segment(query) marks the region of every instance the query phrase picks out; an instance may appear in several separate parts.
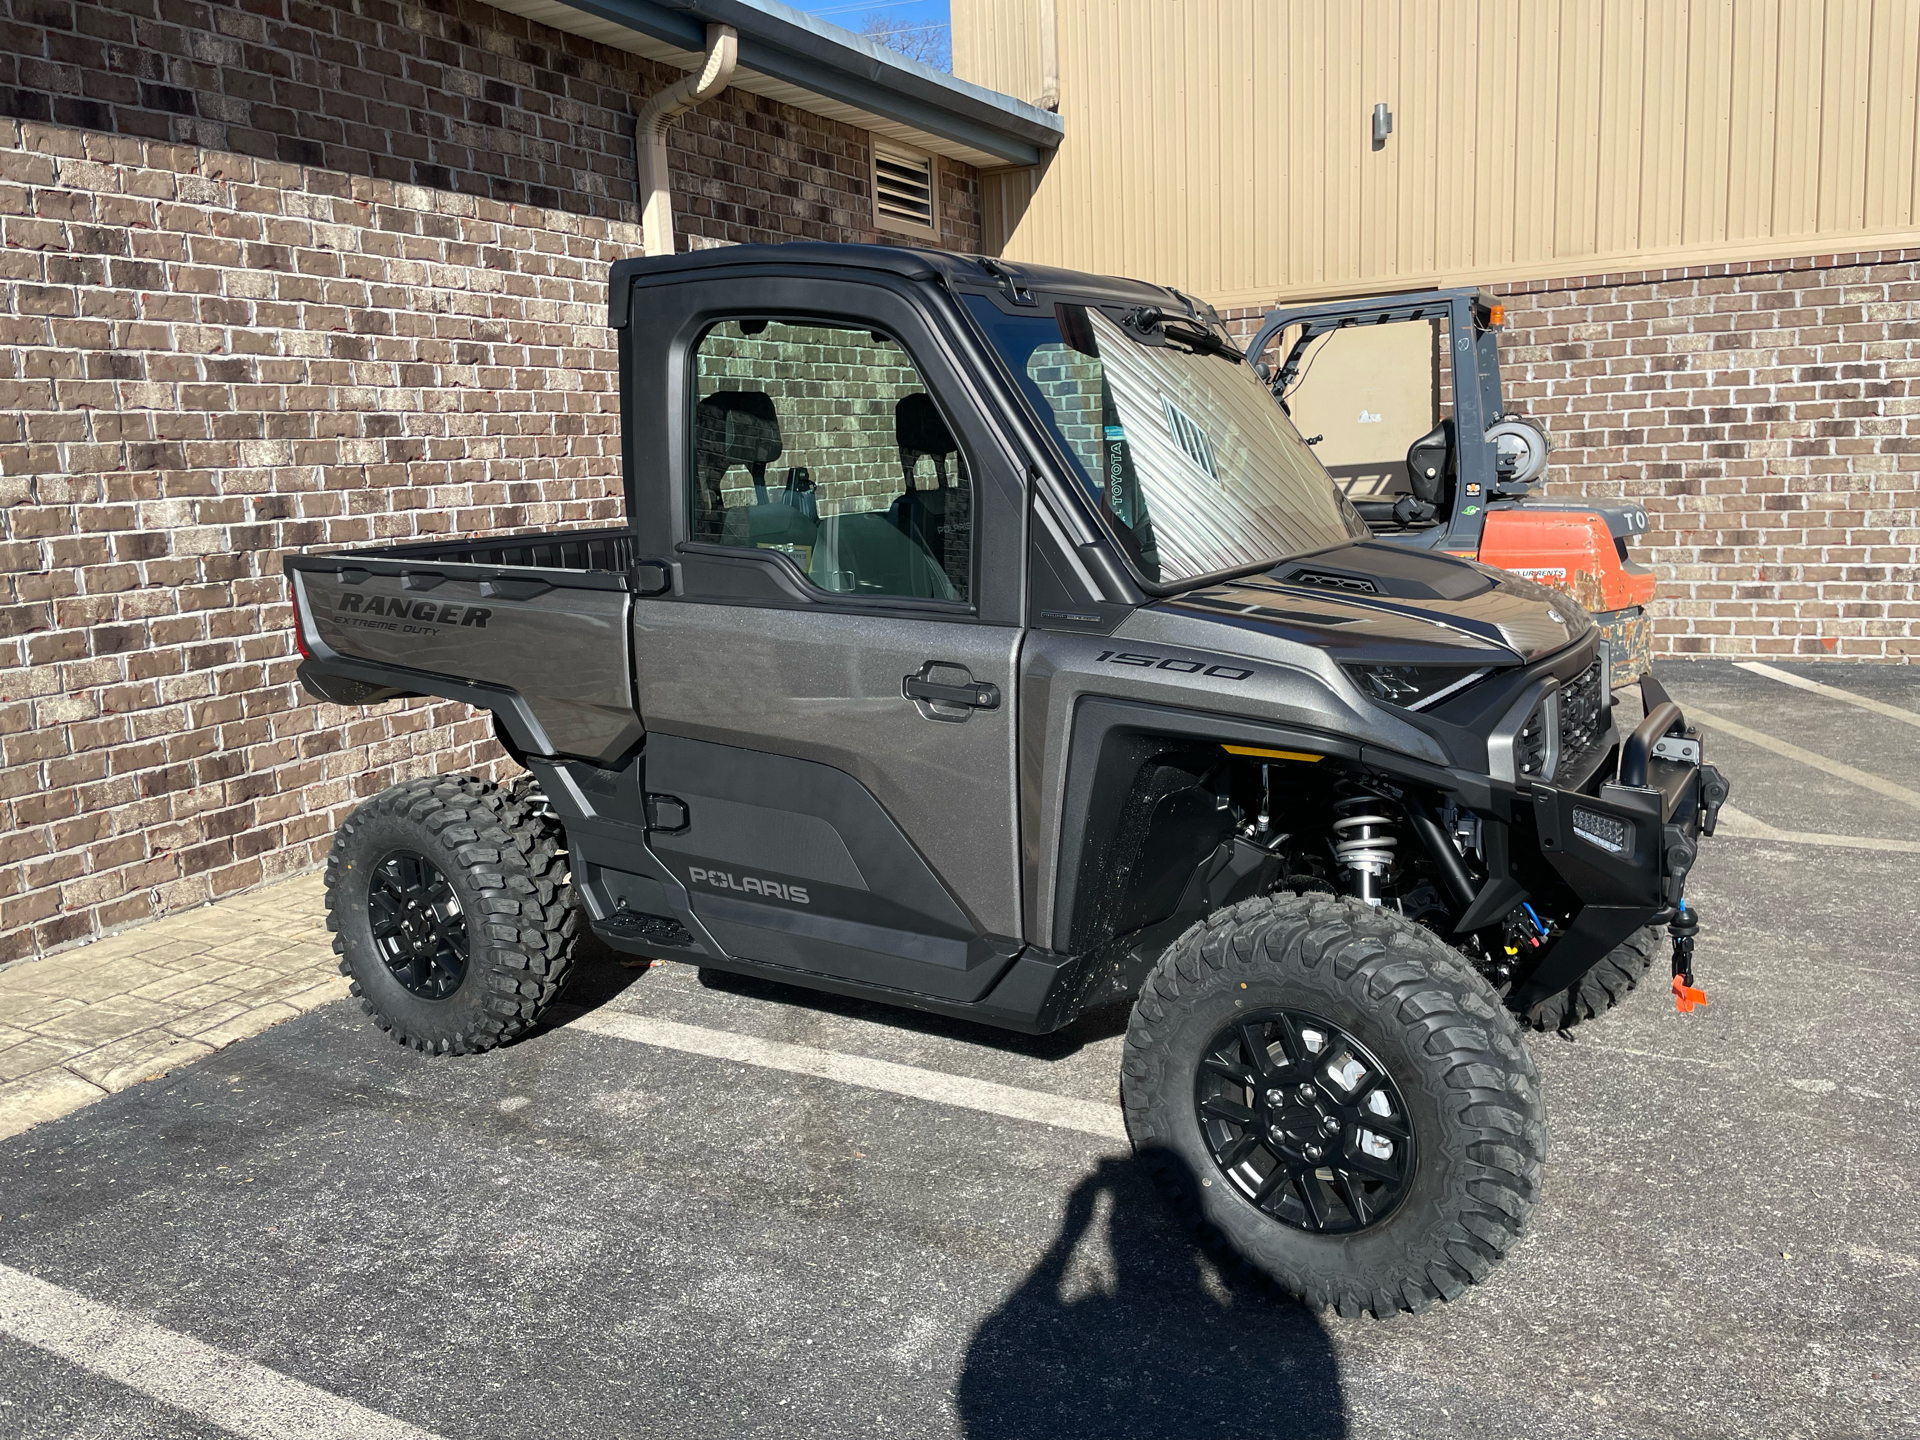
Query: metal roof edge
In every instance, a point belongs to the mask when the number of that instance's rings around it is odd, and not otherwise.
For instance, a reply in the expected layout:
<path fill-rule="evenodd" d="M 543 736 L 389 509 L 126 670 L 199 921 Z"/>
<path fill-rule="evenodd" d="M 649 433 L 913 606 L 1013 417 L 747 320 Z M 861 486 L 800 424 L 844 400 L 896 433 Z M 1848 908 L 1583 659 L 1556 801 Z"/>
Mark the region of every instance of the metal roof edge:
<path fill-rule="evenodd" d="M 738 62 L 741 67 L 988 154 L 1010 165 L 1032 165 L 1061 143 L 1065 126 L 1057 114 L 925 66 L 885 47 L 774 0 L 562 0 L 567 6 L 692 52 L 704 49 L 706 23 L 727 24 L 738 32 Z"/>
<path fill-rule="evenodd" d="M 652 257 L 636 256 L 616 260 L 610 268 L 610 325 L 618 329 L 627 323 L 630 286 L 655 281 L 667 282 L 694 273 L 768 265 L 880 270 L 909 279 L 941 279 L 946 285 L 1000 289 L 1009 281 L 1041 294 L 1071 297 L 1093 304 L 1191 303 L 1182 292 L 1143 281 L 1049 267 L 1005 263 L 984 257 L 924 247 L 863 243 L 796 241 L 731 245 Z M 1050 310 L 1020 308 L 1020 313 L 1047 315 Z"/>

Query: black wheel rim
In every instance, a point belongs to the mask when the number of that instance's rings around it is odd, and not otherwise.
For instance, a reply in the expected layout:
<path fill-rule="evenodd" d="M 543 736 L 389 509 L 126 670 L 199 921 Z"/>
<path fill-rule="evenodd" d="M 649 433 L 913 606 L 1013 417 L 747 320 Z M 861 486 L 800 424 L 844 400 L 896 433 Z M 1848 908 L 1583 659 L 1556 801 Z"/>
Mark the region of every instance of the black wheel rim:
<path fill-rule="evenodd" d="M 1413 1178 L 1416 1160 L 1414 1134 L 1405 1101 L 1385 1067 L 1350 1034 L 1318 1017 L 1301 1011 L 1269 1010 L 1243 1018 L 1219 1032 L 1204 1050 L 1195 1086 L 1196 1119 L 1217 1169 L 1235 1191 L 1272 1219 L 1311 1233 L 1336 1234 L 1363 1231 L 1386 1220 L 1403 1200 Z"/>
<path fill-rule="evenodd" d="M 402 986 L 413 995 L 432 1000 L 444 999 L 456 991 L 464 979 L 469 961 L 467 923 L 458 898 L 444 874 L 430 861 L 414 851 L 400 850 L 389 853 L 374 867 L 369 889 L 368 907 L 374 941 L 384 963 Z"/>

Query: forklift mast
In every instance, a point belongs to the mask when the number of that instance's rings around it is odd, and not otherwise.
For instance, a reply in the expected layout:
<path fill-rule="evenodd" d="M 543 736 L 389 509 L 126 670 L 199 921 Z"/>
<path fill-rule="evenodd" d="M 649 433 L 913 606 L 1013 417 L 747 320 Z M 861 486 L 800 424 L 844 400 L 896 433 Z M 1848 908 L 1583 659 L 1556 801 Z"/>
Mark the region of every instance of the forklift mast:
<path fill-rule="evenodd" d="M 1277 309 L 1266 314 L 1246 353 L 1283 407 L 1312 345 L 1334 331 L 1377 325 L 1446 320 L 1453 399 L 1455 501 L 1437 525 L 1404 536 L 1408 543 L 1458 552 L 1478 553 L 1487 500 L 1496 485 L 1496 446 L 1480 437 L 1504 416 L 1498 353 L 1497 304 L 1471 288 L 1371 297 Z M 1263 361 L 1264 352 L 1292 327 L 1300 331 L 1277 364 Z"/>

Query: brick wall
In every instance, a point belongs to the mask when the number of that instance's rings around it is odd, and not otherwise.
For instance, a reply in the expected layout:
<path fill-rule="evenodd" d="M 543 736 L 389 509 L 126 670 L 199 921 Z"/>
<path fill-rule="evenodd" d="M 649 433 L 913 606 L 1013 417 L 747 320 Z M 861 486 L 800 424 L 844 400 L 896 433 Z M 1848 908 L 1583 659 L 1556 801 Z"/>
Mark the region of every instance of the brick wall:
<path fill-rule="evenodd" d="M 316 864 L 347 807 L 401 777 L 501 764 L 486 718 L 455 705 L 412 701 L 349 711 L 312 703 L 295 683 L 281 557 L 290 550 L 617 521 L 620 513 L 614 374 L 604 321 L 607 264 L 641 249 L 632 196 L 631 104 L 676 74 L 475 5 L 114 3 L 0 0 L 0 110 L 0 132 L 0 962 L 46 951 Z M 731 90 L 674 129 L 677 220 L 683 237 L 872 239 L 865 133 Z M 941 163 L 948 243 L 969 249 L 977 232 L 972 173 Z"/>
<path fill-rule="evenodd" d="M 1645 505 L 1652 529 L 1633 549 L 1660 573 L 1656 645 L 1666 654 L 1909 660 L 1920 651 L 1920 250 L 1757 262 L 1489 286 L 1506 297 L 1507 323 L 1501 353 L 1507 403 L 1545 420 L 1555 446 L 1543 492 L 1549 498 L 1629 499 Z M 1229 318 L 1249 338 L 1260 313 L 1246 310 Z"/>
<path fill-rule="evenodd" d="M 0 0 L 0 116 L 181 145 L 610 219 L 635 220 L 632 118 L 638 99 L 682 77 L 680 71 L 466 0 L 429 0 L 401 5 L 382 0 Z M 868 134 L 742 91 L 732 90 L 676 121 L 669 132 L 677 227 L 682 235 L 737 242 L 789 238 L 885 241 L 872 222 Z M 978 248 L 978 183 L 969 168 L 939 160 L 943 243 L 951 249 Z"/>
<path fill-rule="evenodd" d="M 1557 498 L 1623 496 L 1646 506 L 1653 533 L 1636 547 L 1661 573 L 1656 635 L 1663 651 L 1674 654 L 1908 659 L 1920 653 L 1920 253 L 1910 251 L 1763 262 L 1506 287 L 1510 330 L 1502 349 L 1508 403 L 1546 419 L 1555 447 L 1547 492 Z"/>

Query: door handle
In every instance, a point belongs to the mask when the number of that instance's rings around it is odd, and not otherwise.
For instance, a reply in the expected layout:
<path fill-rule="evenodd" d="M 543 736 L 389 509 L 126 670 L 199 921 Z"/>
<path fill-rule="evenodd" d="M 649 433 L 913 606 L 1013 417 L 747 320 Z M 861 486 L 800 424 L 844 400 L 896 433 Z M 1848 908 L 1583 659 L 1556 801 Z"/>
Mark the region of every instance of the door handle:
<path fill-rule="evenodd" d="M 971 681 L 959 684 L 943 684 L 928 678 L 938 663 L 929 661 L 916 674 L 903 677 L 903 697 L 914 700 L 942 703 L 974 709 L 996 709 L 1000 703 L 1000 689 L 992 683 Z"/>

